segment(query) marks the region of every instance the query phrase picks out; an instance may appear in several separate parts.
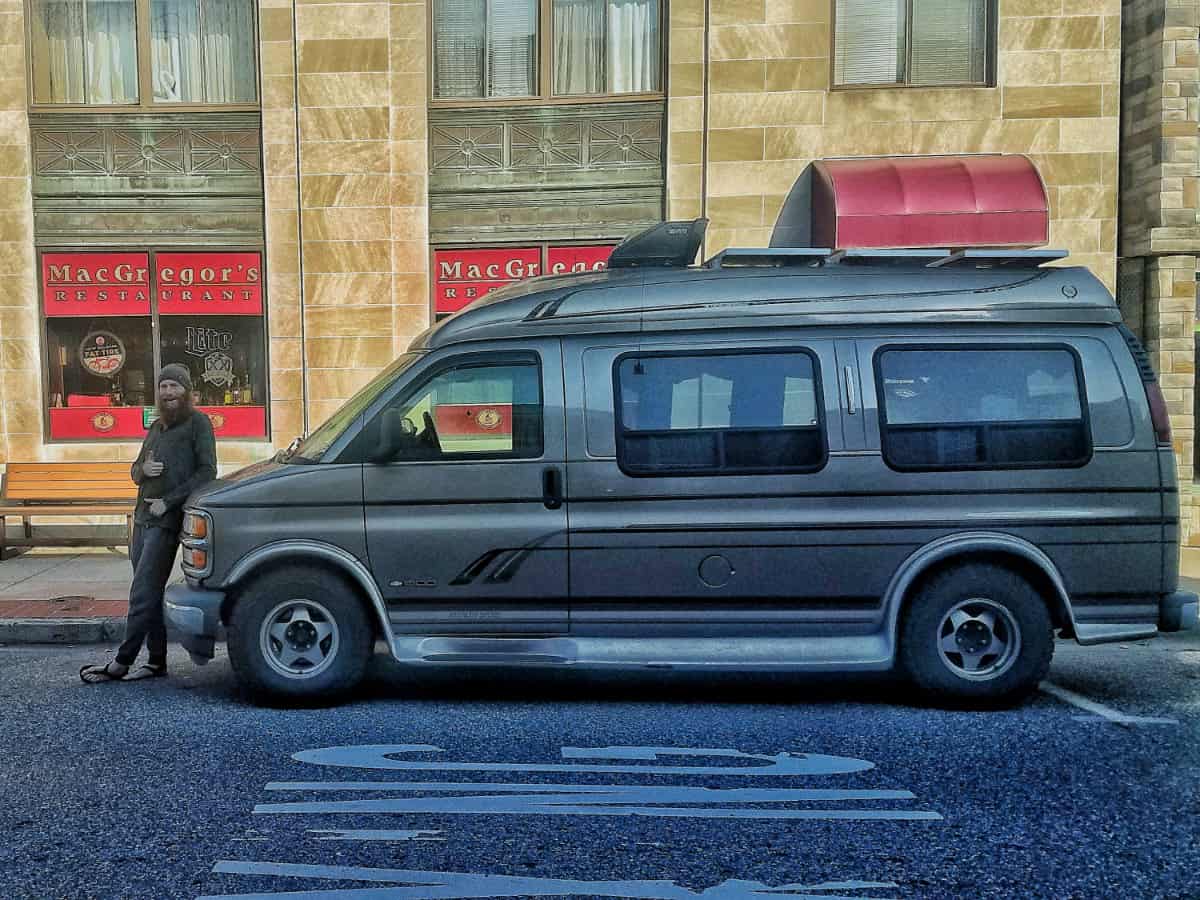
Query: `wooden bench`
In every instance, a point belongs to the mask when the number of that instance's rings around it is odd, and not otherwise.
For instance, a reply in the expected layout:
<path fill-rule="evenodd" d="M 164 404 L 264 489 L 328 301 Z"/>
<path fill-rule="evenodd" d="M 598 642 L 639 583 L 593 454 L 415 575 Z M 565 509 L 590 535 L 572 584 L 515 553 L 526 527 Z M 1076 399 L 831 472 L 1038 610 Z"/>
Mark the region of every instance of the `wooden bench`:
<path fill-rule="evenodd" d="M 100 536 L 85 537 L 34 537 L 29 517 L 124 516 L 126 526 L 126 543 L 131 534 L 138 486 L 130 479 L 130 463 L 93 462 L 73 463 L 15 463 L 9 462 L 4 477 L 3 496 L 0 500 L 0 560 L 8 546 L 113 546 L 113 539 Z M 23 537 L 8 539 L 6 525 L 8 517 L 20 516 L 24 526 Z"/>

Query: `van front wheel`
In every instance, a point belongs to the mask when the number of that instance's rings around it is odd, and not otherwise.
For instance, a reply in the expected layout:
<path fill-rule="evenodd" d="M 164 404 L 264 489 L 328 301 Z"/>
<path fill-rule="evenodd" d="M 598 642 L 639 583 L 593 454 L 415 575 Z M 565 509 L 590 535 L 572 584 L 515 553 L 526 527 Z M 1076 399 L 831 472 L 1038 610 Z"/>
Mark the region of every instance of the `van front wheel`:
<path fill-rule="evenodd" d="M 1053 651 L 1053 626 L 1044 599 L 1022 577 L 1003 567 L 984 564 L 967 564 L 933 575 L 906 610 L 900 631 L 900 659 L 905 670 L 918 686 L 936 698 L 949 701 L 991 705 L 1017 702 L 1032 692 L 1047 674 Z"/>
<path fill-rule="evenodd" d="M 279 698 L 316 698 L 336 696 L 353 688 L 363 677 L 373 646 L 372 626 L 360 601 L 339 577 L 318 568 L 295 567 L 265 575 L 252 583 L 237 600 L 228 623 L 228 645 L 231 664 L 239 680 L 256 696 Z"/>

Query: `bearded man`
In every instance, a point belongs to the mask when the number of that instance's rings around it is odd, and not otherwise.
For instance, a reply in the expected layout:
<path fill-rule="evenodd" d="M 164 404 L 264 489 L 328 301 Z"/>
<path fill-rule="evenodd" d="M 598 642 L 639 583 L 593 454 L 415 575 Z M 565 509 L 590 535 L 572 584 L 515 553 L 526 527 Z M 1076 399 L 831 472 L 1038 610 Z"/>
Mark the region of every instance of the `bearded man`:
<path fill-rule="evenodd" d="M 191 377 L 186 366 L 174 363 L 164 366 L 159 374 L 157 397 L 158 418 L 150 427 L 130 475 L 139 488 L 129 553 L 135 574 L 130 589 L 125 638 L 112 662 L 82 667 L 79 675 L 86 684 L 166 676 L 167 645 L 162 596 L 178 550 L 184 503 L 192 492 L 216 476 L 216 452 L 214 434 L 210 418 L 190 405 Z M 149 661 L 134 672 L 130 671 L 145 642 Z"/>

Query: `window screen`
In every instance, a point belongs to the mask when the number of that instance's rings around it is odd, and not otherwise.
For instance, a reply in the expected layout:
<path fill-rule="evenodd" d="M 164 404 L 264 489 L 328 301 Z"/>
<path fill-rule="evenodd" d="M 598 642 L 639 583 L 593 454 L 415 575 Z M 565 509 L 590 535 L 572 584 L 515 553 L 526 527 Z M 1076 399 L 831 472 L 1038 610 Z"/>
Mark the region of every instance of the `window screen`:
<path fill-rule="evenodd" d="M 836 0 L 834 83 L 843 86 L 881 84 L 921 85 L 986 84 L 990 76 L 992 0 Z"/>
<path fill-rule="evenodd" d="M 742 474 L 783 471 L 812 471 L 824 464 L 825 445 L 820 421 L 816 367 L 812 356 L 803 350 L 779 353 L 638 356 L 621 358 L 617 367 L 618 429 L 618 463 L 630 474 Z"/>
<path fill-rule="evenodd" d="M 434 8 L 434 96 L 438 99 L 477 99 L 493 97 L 528 97 L 536 94 L 537 34 L 537 0 L 436 0 Z"/>
<path fill-rule="evenodd" d="M 877 355 L 876 367 L 882 405 L 883 448 L 888 463 L 899 468 L 939 469 L 1065 466 L 1086 463 L 1091 449 L 1075 355 L 1066 349 L 974 349 L 918 348 L 885 350 Z"/>

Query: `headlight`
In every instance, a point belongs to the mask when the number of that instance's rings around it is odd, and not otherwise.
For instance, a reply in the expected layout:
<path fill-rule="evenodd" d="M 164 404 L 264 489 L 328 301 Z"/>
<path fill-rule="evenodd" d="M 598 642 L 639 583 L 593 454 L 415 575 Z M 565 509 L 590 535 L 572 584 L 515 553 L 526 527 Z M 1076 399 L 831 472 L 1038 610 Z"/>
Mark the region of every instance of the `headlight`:
<path fill-rule="evenodd" d="M 181 542 L 183 546 L 182 561 L 185 574 L 194 578 L 205 578 L 211 571 L 211 543 L 212 522 L 210 514 L 200 509 L 185 512 L 182 529 Z"/>
<path fill-rule="evenodd" d="M 209 529 L 209 522 L 207 516 L 193 512 L 190 512 L 185 515 L 183 523 L 183 536 L 188 538 L 197 539 L 204 539 L 208 537 Z"/>

